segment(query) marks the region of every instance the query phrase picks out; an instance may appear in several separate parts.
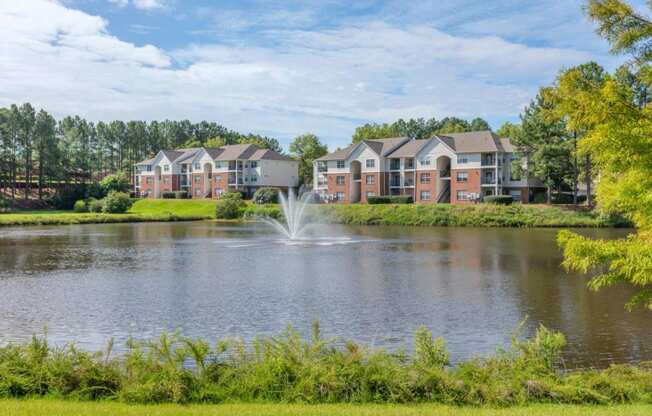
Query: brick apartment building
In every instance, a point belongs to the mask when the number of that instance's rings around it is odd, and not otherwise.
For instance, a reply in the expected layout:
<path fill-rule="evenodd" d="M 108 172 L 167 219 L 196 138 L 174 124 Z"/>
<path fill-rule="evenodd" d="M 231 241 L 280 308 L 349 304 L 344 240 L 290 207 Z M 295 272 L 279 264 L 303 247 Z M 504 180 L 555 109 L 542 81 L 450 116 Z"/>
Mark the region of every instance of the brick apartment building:
<path fill-rule="evenodd" d="M 230 190 L 240 190 L 250 197 L 259 187 L 273 187 L 286 190 L 298 186 L 298 161 L 274 151 L 251 144 L 239 144 L 215 148 L 198 148 L 174 150 L 160 150 L 154 158 L 140 162 L 135 165 L 134 187 L 137 195 L 146 198 L 161 198 L 163 192 L 178 191 L 187 191 L 191 198 L 218 198 L 223 193 Z"/>
<path fill-rule="evenodd" d="M 407 138 L 396 138 L 362 141 L 317 159 L 314 163 L 314 189 L 325 201 L 344 203 L 366 203 L 369 196 L 400 195 L 411 195 L 416 203 L 441 203 L 466 204 L 481 201 L 486 195 L 510 195 L 516 200 L 525 203 L 530 202 L 534 193 L 542 190 L 542 184 L 537 180 L 527 177 L 527 160 L 521 160 L 523 174 L 519 176 L 512 168 L 513 162 L 518 160 L 509 139 L 498 137 L 490 131 L 438 135 L 426 140 L 411 140 Z"/>

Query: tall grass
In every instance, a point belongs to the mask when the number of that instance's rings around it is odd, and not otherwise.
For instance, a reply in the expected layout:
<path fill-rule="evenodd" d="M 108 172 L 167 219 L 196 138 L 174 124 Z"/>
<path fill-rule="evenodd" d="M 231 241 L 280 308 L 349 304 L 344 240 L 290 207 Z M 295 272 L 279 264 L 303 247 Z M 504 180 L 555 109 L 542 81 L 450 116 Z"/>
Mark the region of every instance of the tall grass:
<path fill-rule="evenodd" d="M 112 344 L 104 352 L 88 353 L 71 346 L 58 347 L 50 346 L 45 338 L 35 337 L 25 345 L 8 345 L 0 348 L 0 398 L 17 398 L 41 396 L 88 400 L 111 399 L 129 403 L 213 403 L 236 402 L 300 403 L 436 403 L 456 405 L 479 405 L 510 406 L 537 403 L 598 404 L 633 403 L 649 403 L 652 399 L 652 367 L 614 366 L 605 370 L 561 372 L 558 365 L 565 342 L 563 335 L 541 327 L 533 338 L 528 340 L 514 338 L 511 347 L 486 358 L 478 358 L 450 367 L 445 341 L 434 338 L 424 327 L 415 334 L 415 345 L 412 354 L 369 348 L 354 342 L 341 344 L 322 337 L 319 326 L 315 323 L 311 339 L 305 340 L 292 327 L 279 336 L 258 339 L 248 348 L 240 340 L 223 340 L 212 346 L 204 341 L 164 333 L 157 341 L 142 342 L 130 341 L 126 352 L 118 356 L 112 354 Z"/>

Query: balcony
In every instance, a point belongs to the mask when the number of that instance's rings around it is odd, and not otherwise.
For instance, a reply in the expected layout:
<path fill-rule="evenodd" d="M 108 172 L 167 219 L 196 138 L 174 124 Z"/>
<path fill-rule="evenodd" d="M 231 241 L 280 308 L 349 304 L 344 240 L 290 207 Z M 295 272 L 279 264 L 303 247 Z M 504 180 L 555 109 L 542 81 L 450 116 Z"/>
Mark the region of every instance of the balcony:
<path fill-rule="evenodd" d="M 243 170 L 243 163 L 241 162 L 233 162 L 229 162 L 228 169 L 230 171 L 235 171 L 242 172 Z"/>
<path fill-rule="evenodd" d="M 483 155 L 481 159 L 481 166 L 484 167 L 492 167 L 496 166 L 496 158 L 492 155 Z"/>
<path fill-rule="evenodd" d="M 327 173 L 328 171 L 328 167 L 326 163 L 318 163 L 317 165 L 317 169 L 318 173 Z"/>
<path fill-rule="evenodd" d="M 439 170 L 439 178 L 442 179 L 450 179 L 451 175 L 451 173 L 450 169 L 447 169 L 443 170 Z"/>
<path fill-rule="evenodd" d="M 361 181 L 361 175 L 360 173 L 356 173 L 354 174 L 353 175 L 353 180 L 356 181 Z"/>
<path fill-rule="evenodd" d="M 407 170 L 414 170 L 415 168 L 415 164 L 414 159 L 405 159 L 404 165 L 404 169 Z"/>
<path fill-rule="evenodd" d="M 405 179 L 404 182 L 404 187 L 414 187 L 414 179 L 410 178 L 411 179 Z"/>
<path fill-rule="evenodd" d="M 391 159 L 390 162 L 390 170 L 400 170 L 401 168 L 400 159 Z"/>

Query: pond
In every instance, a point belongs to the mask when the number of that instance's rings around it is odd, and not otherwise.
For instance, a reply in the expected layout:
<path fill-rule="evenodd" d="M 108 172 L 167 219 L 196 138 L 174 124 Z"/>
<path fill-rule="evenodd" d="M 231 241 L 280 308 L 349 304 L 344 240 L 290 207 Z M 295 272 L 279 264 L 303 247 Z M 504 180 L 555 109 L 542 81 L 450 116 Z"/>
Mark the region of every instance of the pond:
<path fill-rule="evenodd" d="M 525 335 L 532 334 L 539 322 L 564 333 L 570 342 L 565 357 L 568 368 L 595 366 L 652 359 L 651 314 L 643 311 L 627 312 L 623 307 L 631 293 L 623 287 L 595 293 L 587 289 L 586 278 L 567 274 L 560 268 L 561 256 L 555 242 L 557 230 L 402 227 L 354 227 L 324 226 L 314 232 L 319 238 L 292 243 L 283 240 L 264 224 L 226 225 L 210 222 L 89 225 L 0 229 L 0 342 L 21 341 L 46 330 L 50 341 L 58 343 L 73 341 L 85 349 L 101 350 L 112 337 L 122 348 L 128 338 L 151 339 L 168 330 L 209 340 L 237 336 L 249 341 L 256 335 L 277 335 L 290 323 L 307 336 L 312 320 L 319 319 L 326 335 L 391 349 L 411 347 L 412 333 L 422 324 L 446 339 L 454 362 L 490 352 L 507 344 L 518 323 L 526 318 Z M 625 235 L 623 230 L 581 230 L 587 235 L 613 238 Z"/>

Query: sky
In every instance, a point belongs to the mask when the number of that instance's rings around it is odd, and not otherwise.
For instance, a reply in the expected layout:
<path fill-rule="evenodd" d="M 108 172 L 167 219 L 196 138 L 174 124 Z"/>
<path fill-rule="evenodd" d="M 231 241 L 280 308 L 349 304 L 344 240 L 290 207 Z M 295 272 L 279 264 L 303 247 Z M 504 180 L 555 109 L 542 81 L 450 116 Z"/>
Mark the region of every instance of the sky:
<path fill-rule="evenodd" d="M 517 121 L 520 112 L 542 85 L 550 84 L 561 69 L 594 59 L 611 71 L 624 60 L 609 54 L 608 45 L 594 33 L 594 28 L 583 14 L 579 0 L 449 0 L 411 1 L 291 0 L 189 1 L 181 0 L 0 0 L 0 106 L 29 101 L 59 117 L 76 114 L 91 120 L 127 120 L 182 119 L 214 121 L 242 133 L 251 132 L 276 137 L 286 147 L 295 135 L 311 132 L 318 135 L 332 149 L 349 144 L 354 128 L 368 122 L 390 122 L 399 118 L 455 116 L 470 119 L 483 116 L 495 130 L 505 121 Z M 642 8 L 644 0 L 634 2 Z"/>

